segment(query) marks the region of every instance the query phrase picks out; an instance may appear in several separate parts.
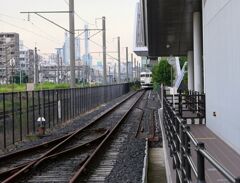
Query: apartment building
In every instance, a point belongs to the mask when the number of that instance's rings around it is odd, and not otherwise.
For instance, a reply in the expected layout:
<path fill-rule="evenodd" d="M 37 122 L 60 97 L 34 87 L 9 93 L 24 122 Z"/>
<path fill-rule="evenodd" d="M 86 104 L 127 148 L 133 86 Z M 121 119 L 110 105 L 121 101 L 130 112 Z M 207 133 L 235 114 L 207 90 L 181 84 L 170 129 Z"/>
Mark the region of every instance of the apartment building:
<path fill-rule="evenodd" d="M 4 32 L 5 33 L 0 33 L 0 83 L 9 83 L 9 80 L 12 74 L 15 73 L 17 67 L 18 69 L 19 67 L 19 35 L 18 33 Z M 11 62 L 12 59 L 16 60 L 15 61 L 15 63 Z"/>

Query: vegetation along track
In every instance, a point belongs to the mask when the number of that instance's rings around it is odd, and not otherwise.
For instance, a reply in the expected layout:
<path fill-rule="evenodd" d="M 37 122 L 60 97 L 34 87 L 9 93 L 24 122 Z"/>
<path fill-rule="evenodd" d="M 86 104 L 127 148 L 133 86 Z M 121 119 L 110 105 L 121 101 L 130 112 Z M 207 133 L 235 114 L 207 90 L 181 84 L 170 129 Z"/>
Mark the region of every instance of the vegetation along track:
<path fill-rule="evenodd" d="M 129 106 L 133 107 L 133 104 L 138 100 L 140 95 L 142 95 L 143 91 L 139 93 L 135 93 L 131 95 L 124 100 L 116 104 L 111 108 L 104 112 L 98 117 L 94 117 L 89 124 L 80 129 L 66 137 L 65 139 L 35 160 L 31 160 L 27 165 L 27 163 L 19 169 L 11 176 L 4 180 L 2 178 L 3 183 L 12 182 L 18 182 L 15 180 L 26 182 L 36 182 L 35 178 L 39 179 L 39 175 L 45 175 L 45 177 L 58 177 L 60 182 L 61 182 L 60 176 L 67 177 L 66 175 L 60 174 L 54 174 L 54 167 L 65 167 L 70 171 L 66 171 L 68 175 L 68 179 L 62 179 L 64 183 L 72 176 L 77 178 L 79 176 L 73 176 L 74 172 L 81 167 L 79 172 L 77 171 L 79 175 L 85 166 L 85 163 L 88 163 L 91 159 L 92 155 L 100 148 L 98 143 L 100 139 L 109 137 L 109 136 L 113 131 L 119 123 L 126 115 L 130 109 Z M 45 162 L 48 162 L 53 159 L 56 160 L 49 164 Z M 42 182 L 47 182 L 47 180 L 41 177 Z M 77 152 L 78 156 L 76 157 L 73 152 Z M 59 156 L 63 157 L 65 158 L 59 158 Z M 45 168 L 42 167 L 43 163 Z M 64 164 L 68 164 L 66 167 Z M 24 177 L 24 179 L 18 179 Z M 55 171 L 56 173 L 59 171 Z"/>

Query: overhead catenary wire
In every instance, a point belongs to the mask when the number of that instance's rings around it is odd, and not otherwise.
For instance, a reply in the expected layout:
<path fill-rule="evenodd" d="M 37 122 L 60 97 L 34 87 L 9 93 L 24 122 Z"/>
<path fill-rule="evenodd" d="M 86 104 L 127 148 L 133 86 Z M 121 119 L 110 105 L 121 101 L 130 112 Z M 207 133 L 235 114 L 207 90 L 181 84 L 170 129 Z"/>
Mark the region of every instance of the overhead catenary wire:
<path fill-rule="evenodd" d="M 101 45 L 90 39 L 89 40 L 89 41 L 98 46 L 102 48 L 102 45 Z M 119 60 L 111 55 L 107 54 L 106 55 L 108 56 L 117 61 Z M 122 58 L 121 61 L 126 61 L 126 59 Z"/>
<path fill-rule="evenodd" d="M 28 22 L 33 26 L 40 30 L 39 32 L 42 32 L 48 36 L 52 38 L 51 39 L 55 40 L 59 40 L 57 38 L 45 31 L 30 20 L 20 19 L 22 18 L 11 16 L 6 14 L 0 13 L 0 16 L 4 16 L 11 19 L 16 20 L 20 22 Z"/>
<path fill-rule="evenodd" d="M 30 23 L 42 32 L 50 37 L 55 40 L 57 40 L 57 38 L 52 36 L 52 35 L 47 32 L 39 26 L 38 26 L 34 23 L 31 21 L 28 22 L 32 22 Z"/>
<path fill-rule="evenodd" d="M 23 27 L 21 27 L 17 25 L 15 25 L 13 24 L 0 19 L 0 22 L 2 22 L 9 25 L 14 27 L 25 31 L 33 34 L 36 36 L 40 37 L 52 42 L 59 44 L 60 43 L 56 41 L 48 38 L 45 36 L 40 34 L 27 29 Z"/>
<path fill-rule="evenodd" d="M 79 15 L 78 12 L 77 14 L 75 10 L 74 13 L 80 20 L 86 24 L 91 25 L 95 25 L 91 23 L 90 23 Z M 67 0 L 64 0 L 64 1 L 69 7 L 69 2 L 68 4 Z"/>
<path fill-rule="evenodd" d="M 15 20 L 17 23 L 17 21 L 21 22 L 25 22 L 26 24 L 26 22 L 31 23 L 29 24 L 39 30 L 38 32 L 44 33 L 45 35 L 40 34 L 32 31 L 33 30 L 28 30 L 27 28 L 23 27 L 21 27 L 12 23 L 7 22 L 3 20 L 0 22 L 2 22 L 11 26 L 13 26 L 20 29 L 25 31 L 30 32 L 43 38 L 44 36 L 44 39 L 48 39 L 49 41 L 54 42 L 59 44 L 60 43 L 57 38 L 45 31 L 30 20 L 20 19 L 22 18 L 11 16 L 6 14 L 0 13 L 1 16 L 4 16 L 11 19 Z"/>

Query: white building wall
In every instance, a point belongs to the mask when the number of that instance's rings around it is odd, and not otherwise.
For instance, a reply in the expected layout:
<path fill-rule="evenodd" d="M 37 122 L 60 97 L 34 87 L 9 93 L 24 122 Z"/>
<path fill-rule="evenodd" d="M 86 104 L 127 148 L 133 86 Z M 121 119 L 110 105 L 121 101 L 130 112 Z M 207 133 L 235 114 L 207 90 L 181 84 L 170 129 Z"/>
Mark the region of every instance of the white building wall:
<path fill-rule="evenodd" d="M 203 24 L 204 30 L 204 36 L 203 40 L 204 48 L 205 80 L 206 104 L 207 126 L 217 134 L 222 137 L 225 142 L 232 146 L 234 149 L 240 153 L 240 80 L 239 82 L 240 74 L 240 23 L 239 19 L 240 15 L 240 0 L 206 0 L 204 6 Z M 213 116 L 213 112 L 216 112 L 216 117 Z"/>

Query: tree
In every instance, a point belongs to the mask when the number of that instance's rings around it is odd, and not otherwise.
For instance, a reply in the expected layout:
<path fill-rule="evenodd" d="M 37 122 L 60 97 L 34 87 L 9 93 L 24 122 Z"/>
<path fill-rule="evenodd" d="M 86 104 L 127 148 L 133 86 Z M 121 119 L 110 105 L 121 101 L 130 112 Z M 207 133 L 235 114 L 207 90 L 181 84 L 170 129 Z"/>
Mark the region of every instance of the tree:
<path fill-rule="evenodd" d="M 158 85 L 163 84 L 169 86 L 171 85 L 171 65 L 169 64 L 168 63 L 166 59 L 161 60 L 158 64 L 154 65 L 154 66 L 152 70 L 152 74 L 153 82 L 156 84 L 160 84 Z"/>
<path fill-rule="evenodd" d="M 179 59 L 181 70 L 185 62 L 187 62 L 187 57 L 186 56 L 183 56 L 179 57 Z"/>
<path fill-rule="evenodd" d="M 28 81 L 28 77 L 24 71 L 22 71 L 21 76 L 21 83 L 27 83 Z M 20 81 L 20 72 L 17 72 L 14 77 L 14 83 L 18 83 L 19 85 Z"/>

